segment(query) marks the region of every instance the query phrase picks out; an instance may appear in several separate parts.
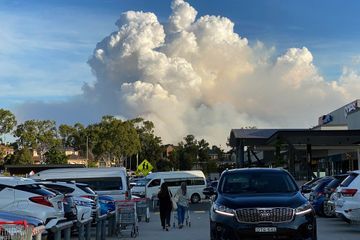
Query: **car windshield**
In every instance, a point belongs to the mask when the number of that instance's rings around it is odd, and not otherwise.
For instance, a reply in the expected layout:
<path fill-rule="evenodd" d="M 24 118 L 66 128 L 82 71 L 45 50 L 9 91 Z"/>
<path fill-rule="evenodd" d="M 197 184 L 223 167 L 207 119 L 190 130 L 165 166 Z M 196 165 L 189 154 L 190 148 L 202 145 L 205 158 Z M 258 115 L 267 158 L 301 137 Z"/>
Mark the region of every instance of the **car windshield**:
<path fill-rule="evenodd" d="M 223 193 L 234 194 L 261 193 L 286 193 L 299 191 L 298 190 L 297 186 L 288 174 L 284 172 L 259 172 L 255 171 L 253 172 L 238 172 L 232 173 L 225 175 L 223 179 L 220 184 L 220 188 Z"/>
<path fill-rule="evenodd" d="M 146 185 L 149 181 L 151 179 L 143 179 L 136 181 L 136 185 L 134 186 L 146 186 Z"/>

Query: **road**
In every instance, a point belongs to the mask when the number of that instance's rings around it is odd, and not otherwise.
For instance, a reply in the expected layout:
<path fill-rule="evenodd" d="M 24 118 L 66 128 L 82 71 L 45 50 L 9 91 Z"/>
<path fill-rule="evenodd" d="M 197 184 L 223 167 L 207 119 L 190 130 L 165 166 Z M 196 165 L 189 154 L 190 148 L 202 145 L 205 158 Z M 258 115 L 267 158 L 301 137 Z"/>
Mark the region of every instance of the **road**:
<path fill-rule="evenodd" d="M 139 233 L 138 240 L 157 240 L 161 239 L 172 240 L 182 240 L 186 239 L 197 240 L 210 240 L 209 231 L 209 224 L 208 213 L 209 203 L 203 203 L 201 204 L 193 205 L 191 208 L 191 227 L 186 227 L 182 229 L 171 228 L 169 232 L 163 231 L 160 225 L 159 215 L 157 211 L 151 213 L 151 219 L 149 223 L 140 222 L 139 227 Z M 331 219 L 323 218 L 318 218 L 318 240 L 356 240 L 360 239 L 360 225 L 350 225 L 336 218 Z M 124 236 L 119 239 L 131 239 L 131 238 Z M 173 224 L 173 215 L 171 221 Z"/>

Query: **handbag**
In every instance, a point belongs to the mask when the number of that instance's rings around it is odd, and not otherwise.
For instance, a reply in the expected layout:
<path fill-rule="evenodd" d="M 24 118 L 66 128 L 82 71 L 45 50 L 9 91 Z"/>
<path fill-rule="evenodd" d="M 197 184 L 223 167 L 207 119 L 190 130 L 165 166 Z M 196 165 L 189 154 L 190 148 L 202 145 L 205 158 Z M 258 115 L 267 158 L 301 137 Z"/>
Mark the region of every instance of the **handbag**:
<path fill-rule="evenodd" d="M 169 190 L 169 196 L 171 200 L 172 204 L 172 209 L 175 210 L 177 209 L 177 203 L 175 199 L 174 200 L 174 196 L 173 198 L 171 194 Z"/>

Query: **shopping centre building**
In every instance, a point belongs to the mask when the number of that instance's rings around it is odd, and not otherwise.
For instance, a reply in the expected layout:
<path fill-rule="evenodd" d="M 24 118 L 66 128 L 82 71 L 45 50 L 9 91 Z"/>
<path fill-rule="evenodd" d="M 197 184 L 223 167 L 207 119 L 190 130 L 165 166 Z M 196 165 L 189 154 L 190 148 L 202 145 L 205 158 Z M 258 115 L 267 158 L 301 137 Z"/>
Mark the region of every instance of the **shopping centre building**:
<path fill-rule="evenodd" d="M 318 121 L 318 125 L 310 129 L 232 129 L 230 135 L 229 143 L 236 153 L 236 162 L 238 167 L 257 166 L 263 166 L 282 167 L 287 169 L 298 179 L 308 179 L 313 175 L 328 175 L 346 172 L 352 170 L 360 169 L 360 100 L 358 99 L 348 104 L 325 115 L 319 117 Z"/>

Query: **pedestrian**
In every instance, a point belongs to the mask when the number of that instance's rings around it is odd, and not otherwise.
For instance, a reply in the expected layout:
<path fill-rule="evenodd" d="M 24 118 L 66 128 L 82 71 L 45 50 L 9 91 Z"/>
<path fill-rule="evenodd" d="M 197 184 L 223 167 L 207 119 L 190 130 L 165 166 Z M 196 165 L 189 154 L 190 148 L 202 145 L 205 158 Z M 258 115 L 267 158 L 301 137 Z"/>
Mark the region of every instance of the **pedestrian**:
<path fill-rule="evenodd" d="M 170 220 L 172 208 L 172 203 L 171 199 L 172 195 L 168 188 L 167 184 L 164 182 L 161 186 L 160 190 L 158 194 L 159 203 L 160 217 L 161 223 L 163 230 L 164 230 L 168 231 L 170 226 Z"/>
<path fill-rule="evenodd" d="M 187 190 L 187 187 L 185 182 L 182 182 L 180 187 L 176 193 L 174 198 L 176 199 L 177 203 L 177 209 L 178 223 L 178 227 L 181 229 L 183 226 L 185 218 L 185 211 L 186 211 L 188 207 L 189 201 Z"/>

